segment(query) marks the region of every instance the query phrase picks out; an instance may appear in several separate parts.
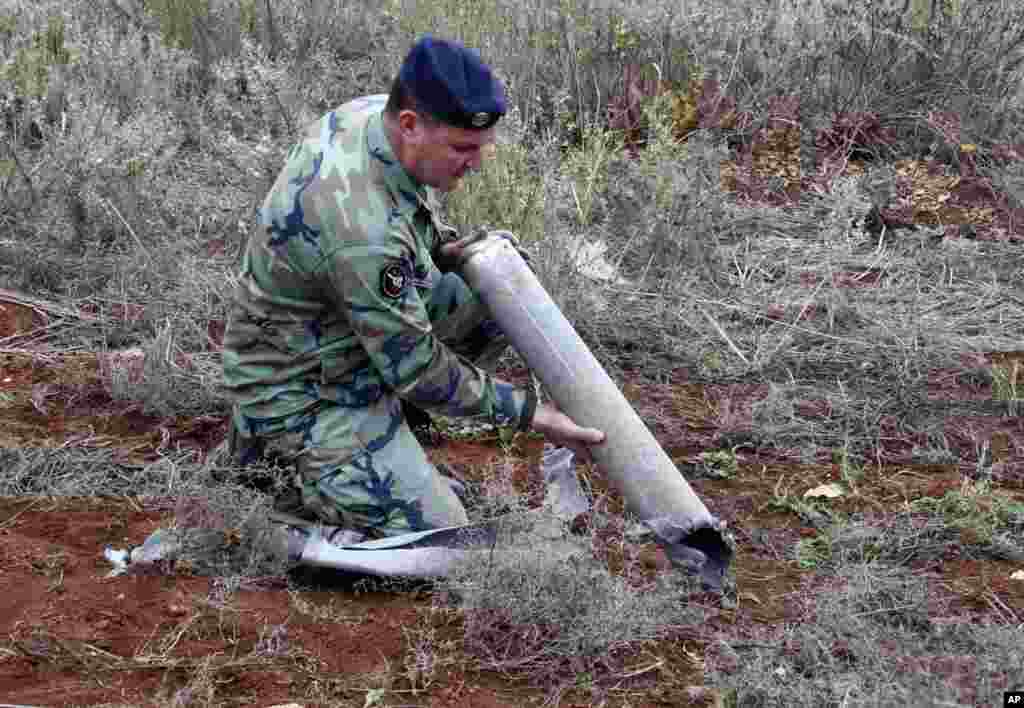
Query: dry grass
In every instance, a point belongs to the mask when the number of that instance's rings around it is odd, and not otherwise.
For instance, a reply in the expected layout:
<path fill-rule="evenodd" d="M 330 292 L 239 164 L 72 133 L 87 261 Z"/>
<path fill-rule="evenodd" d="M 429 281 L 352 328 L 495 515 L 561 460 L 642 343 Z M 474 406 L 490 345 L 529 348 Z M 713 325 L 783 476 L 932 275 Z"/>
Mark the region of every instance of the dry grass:
<path fill-rule="evenodd" d="M 180 707 L 226 705 L 245 698 L 230 694 L 230 687 L 242 674 L 258 672 L 287 672 L 297 678 L 299 683 L 315 686 L 320 670 L 315 659 L 288 645 L 280 626 L 265 626 L 255 641 L 240 634 L 239 609 L 210 603 L 202 605 L 167 627 L 129 656 L 109 651 L 94 643 L 41 630 L 25 630 L 3 642 L 2 649 L 10 655 L 28 657 L 38 664 L 57 670 L 104 678 L 134 672 L 161 677 L 153 699 L 155 704 Z M 199 659 L 181 653 L 180 646 L 191 641 L 235 648 L 213 651 Z"/>
<path fill-rule="evenodd" d="M 1005 687 L 1019 682 L 1019 650 L 1012 639 L 1015 629 L 1009 626 L 962 624 L 939 625 L 932 622 L 927 605 L 928 583 L 902 569 L 875 563 L 849 563 L 827 584 L 800 595 L 807 612 L 806 621 L 786 627 L 771 641 L 724 644 L 716 648 L 708 665 L 714 682 L 734 686 L 736 706 L 810 706 L 833 705 L 896 706 L 901 704 L 948 705 L 981 705 L 998 702 Z"/>
<path fill-rule="evenodd" d="M 949 219 L 879 235 L 866 228 L 865 213 L 903 194 L 912 210 L 927 201 L 921 176 L 900 180 L 896 159 L 943 159 L 949 180 L 976 154 L 978 171 L 1021 208 L 1021 163 L 997 160 L 1000 147 L 1021 142 L 1024 11 L 1018 2 L 964 3 L 960 17 L 937 15 L 927 28 L 862 1 L 826 7 L 816 0 L 785 0 L 753 11 L 748 3 L 672 4 L 559 0 L 353 4 L 314 1 L 76 2 L 0 2 L 0 43 L 10 60 L 0 73 L 0 283 L 91 314 L 61 318 L 18 345 L 145 351 L 139 380 L 118 369 L 104 372 L 109 393 L 162 415 L 222 411 L 214 330 L 222 323 L 253 212 L 301 126 L 354 95 L 383 92 L 411 38 L 429 29 L 476 46 L 506 80 L 514 108 L 502 126 L 498 158 L 448 201 L 449 218 L 463 230 L 484 224 L 519 232 L 545 285 L 609 370 L 637 378 L 764 386 L 751 415 L 734 414 L 723 450 L 741 443 L 822 453 L 842 448 L 850 465 L 882 460 L 898 442 L 912 461 L 957 462 L 981 479 L 994 474 L 982 433 L 944 427 L 943 418 L 959 411 L 991 422 L 1016 409 L 1020 377 L 984 354 L 1021 348 L 1024 332 L 1020 242 L 944 237 Z M 896 563 L 936 556 L 967 533 L 977 538 L 976 553 L 1018 553 L 1019 511 L 987 510 L 964 494 L 924 502 L 928 523 L 870 530 L 848 524 L 803 545 L 812 560 L 835 571 L 839 592 L 818 594 L 811 622 L 791 627 L 775 649 L 754 651 L 737 674 L 711 667 L 710 680 L 738 688 L 737 705 L 882 705 L 963 700 L 962 689 L 905 671 L 871 644 L 892 635 L 895 655 L 918 656 L 920 645 L 977 654 L 979 696 L 993 690 L 989 676 L 1022 662 L 1008 629 L 978 626 L 951 637 L 925 621 L 918 587 Z M 524 554 L 508 566 L 480 568 L 452 580 L 469 646 L 483 666 L 556 675 L 575 660 L 592 667 L 626 643 L 658 635 L 686 614 L 666 588 L 639 591 L 601 567 Z M 136 494 L 206 501 L 177 509 L 177 525 L 192 563 L 223 577 L 224 598 L 245 578 L 276 570 L 258 553 L 267 501 L 227 465 L 172 454 L 151 465 L 125 465 L 103 450 L 1 450 L 0 495 Z M 270 627 L 259 652 L 188 663 L 155 644 L 146 658 L 171 673 L 162 696 L 169 705 L 213 704 L 218 675 L 275 660 L 284 642 Z M 410 635 L 406 677 L 414 688 L 428 687 L 448 653 L 443 634 Z M 134 662 L 42 635 L 29 645 L 83 670 L 119 670 Z M 940 395 L 946 381 L 973 387 L 977 400 L 948 401 Z M 852 134 L 837 114 L 868 116 L 872 140 Z M 603 244 L 607 279 L 580 261 L 593 244 Z M 767 183 L 759 201 L 729 182 L 750 177 Z M 791 148 L 786 155 L 755 155 L 754 145 L 772 138 Z M 843 148 L 824 165 L 815 142 L 824 135 Z M 199 631 L 202 618 L 185 620 L 161 641 Z M 714 97 L 695 80 L 716 81 L 721 101 Z M 40 570 L 59 579 L 59 558 Z M 736 166 L 746 148 L 754 166 Z M 864 164 L 839 171 L 856 154 Z"/>

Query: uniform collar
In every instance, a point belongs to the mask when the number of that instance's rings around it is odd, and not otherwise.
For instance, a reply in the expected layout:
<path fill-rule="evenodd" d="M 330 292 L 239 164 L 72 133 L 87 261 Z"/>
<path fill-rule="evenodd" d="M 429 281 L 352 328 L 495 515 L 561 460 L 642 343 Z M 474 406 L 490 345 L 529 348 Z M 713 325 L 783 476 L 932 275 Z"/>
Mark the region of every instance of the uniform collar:
<path fill-rule="evenodd" d="M 404 169 L 396 157 L 384 128 L 382 113 L 375 113 L 369 119 L 367 126 L 367 147 L 371 160 L 376 160 L 380 165 L 384 180 L 395 201 L 398 211 L 404 215 L 414 214 L 421 207 L 433 212 L 432 203 L 427 187 L 416 180 Z"/>

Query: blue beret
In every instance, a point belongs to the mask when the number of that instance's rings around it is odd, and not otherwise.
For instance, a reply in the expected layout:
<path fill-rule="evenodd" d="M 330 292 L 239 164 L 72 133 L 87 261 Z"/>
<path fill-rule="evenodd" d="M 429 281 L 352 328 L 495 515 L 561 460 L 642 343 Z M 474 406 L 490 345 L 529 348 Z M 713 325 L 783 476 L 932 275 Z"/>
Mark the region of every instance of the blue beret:
<path fill-rule="evenodd" d="M 399 72 L 399 80 L 423 110 L 446 124 L 467 129 L 481 130 L 491 127 L 507 111 L 503 86 L 476 52 L 456 42 L 436 39 L 428 35 L 418 40 L 406 57 Z"/>

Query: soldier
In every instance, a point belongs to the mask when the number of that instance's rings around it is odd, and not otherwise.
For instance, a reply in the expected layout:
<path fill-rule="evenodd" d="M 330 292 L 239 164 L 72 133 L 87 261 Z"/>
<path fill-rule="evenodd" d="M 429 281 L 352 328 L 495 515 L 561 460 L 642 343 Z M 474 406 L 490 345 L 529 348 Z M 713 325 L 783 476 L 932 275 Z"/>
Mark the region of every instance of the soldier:
<path fill-rule="evenodd" d="M 601 431 L 580 427 L 550 404 L 538 405 L 534 393 L 495 378 L 480 367 L 505 345 L 500 331 L 482 303 L 454 271 L 460 252 L 472 239 L 457 240 L 439 215 L 437 193 L 452 190 L 466 172 L 480 167 L 483 149 L 494 142 L 494 126 L 505 111 L 504 88 L 476 53 L 458 44 L 425 36 L 410 49 L 388 95 L 358 98 L 324 115 L 289 152 L 283 169 L 259 211 L 258 224 L 249 239 L 225 335 L 223 362 L 225 384 L 233 399 L 232 452 L 243 465 L 263 455 L 283 456 L 296 464 L 294 513 L 313 521 L 381 536 L 466 523 L 462 502 L 430 462 L 405 421 L 401 401 L 447 416 L 485 416 L 496 424 L 536 430 L 552 442 L 584 451 L 605 438 Z"/>

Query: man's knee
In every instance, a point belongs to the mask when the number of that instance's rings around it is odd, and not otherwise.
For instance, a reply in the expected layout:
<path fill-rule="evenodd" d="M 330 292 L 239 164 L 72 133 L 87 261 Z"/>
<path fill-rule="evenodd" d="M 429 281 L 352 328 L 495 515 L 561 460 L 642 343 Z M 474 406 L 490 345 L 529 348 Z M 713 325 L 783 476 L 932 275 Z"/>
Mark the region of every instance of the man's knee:
<path fill-rule="evenodd" d="M 337 409 L 322 412 L 312 436 L 313 443 L 305 448 L 296 460 L 302 483 L 303 503 L 327 524 L 365 529 L 381 535 L 391 535 L 465 523 L 466 515 L 461 503 L 430 462 L 421 446 L 403 419 L 397 401 L 380 405 L 379 410 L 362 412 L 363 419 L 346 428 L 350 431 L 358 429 L 365 446 L 353 451 L 348 436 L 337 441 L 323 431 L 339 430 L 347 426 L 332 425 L 331 416 L 351 416 L 354 412 Z"/>
<path fill-rule="evenodd" d="M 469 521 L 463 504 L 453 490 L 431 466 L 427 471 L 425 482 L 414 490 L 375 475 L 367 476 L 364 466 L 346 467 L 312 482 L 308 480 L 304 483 L 302 493 L 304 508 L 326 524 L 364 530 L 375 536 L 391 536 L 437 528 L 462 525 Z"/>
<path fill-rule="evenodd" d="M 468 517 L 464 505 L 450 484 L 434 469 L 432 476 L 433 483 L 431 492 L 428 499 L 428 503 L 424 505 L 423 514 L 424 521 L 428 528 L 438 528 L 464 525 L 468 523 Z"/>

